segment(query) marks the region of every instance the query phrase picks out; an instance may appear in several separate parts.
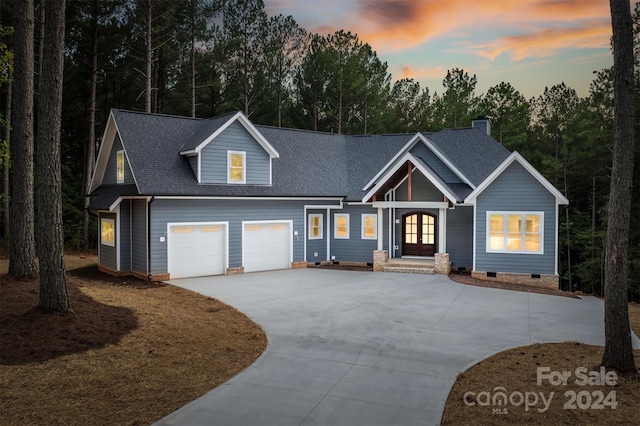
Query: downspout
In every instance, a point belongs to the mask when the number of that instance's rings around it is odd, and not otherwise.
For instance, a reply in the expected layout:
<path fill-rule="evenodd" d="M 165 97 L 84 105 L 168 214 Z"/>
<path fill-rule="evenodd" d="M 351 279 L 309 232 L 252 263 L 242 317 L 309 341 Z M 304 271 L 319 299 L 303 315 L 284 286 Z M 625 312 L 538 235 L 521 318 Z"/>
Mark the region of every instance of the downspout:
<path fill-rule="evenodd" d="M 155 200 L 155 196 L 152 195 L 150 199 L 147 204 L 147 257 L 148 281 L 152 281 L 151 266 L 151 211 L 150 207 L 151 203 Z"/>

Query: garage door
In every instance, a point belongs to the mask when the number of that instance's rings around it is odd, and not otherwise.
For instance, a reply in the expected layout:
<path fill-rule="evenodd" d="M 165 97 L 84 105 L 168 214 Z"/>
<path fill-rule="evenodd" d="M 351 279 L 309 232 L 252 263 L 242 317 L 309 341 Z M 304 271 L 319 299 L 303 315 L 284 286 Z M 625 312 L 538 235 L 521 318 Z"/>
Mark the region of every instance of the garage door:
<path fill-rule="evenodd" d="M 170 224 L 168 230 L 168 269 L 171 279 L 224 274 L 227 266 L 227 237 L 226 224 L 218 223 L 201 223 L 199 224 Z"/>
<path fill-rule="evenodd" d="M 292 257 L 292 245 L 291 222 L 245 222 L 243 225 L 243 264 L 245 272 L 250 272 L 283 269 L 287 269 L 291 267 Z"/>

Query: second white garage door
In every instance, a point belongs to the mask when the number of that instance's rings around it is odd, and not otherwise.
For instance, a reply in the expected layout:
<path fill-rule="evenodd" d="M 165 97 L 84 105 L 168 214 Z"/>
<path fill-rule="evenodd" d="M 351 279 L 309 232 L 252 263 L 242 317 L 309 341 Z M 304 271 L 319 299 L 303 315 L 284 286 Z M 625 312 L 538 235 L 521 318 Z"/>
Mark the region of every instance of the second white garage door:
<path fill-rule="evenodd" d="M 243 222 L 243 264 L 245 272 L 251 272 L 282 269 L 287 269 L 291 267 L 292 257 L 292 225 L 291 221 L 266 221 L 264 222 Z"/>
<path fill-rule="evenodd" d="M 227 266 L 227 223 L 175 223 L 168 225 L 168 271 L 172 279 L 181 278 L 224 274 Z"/>

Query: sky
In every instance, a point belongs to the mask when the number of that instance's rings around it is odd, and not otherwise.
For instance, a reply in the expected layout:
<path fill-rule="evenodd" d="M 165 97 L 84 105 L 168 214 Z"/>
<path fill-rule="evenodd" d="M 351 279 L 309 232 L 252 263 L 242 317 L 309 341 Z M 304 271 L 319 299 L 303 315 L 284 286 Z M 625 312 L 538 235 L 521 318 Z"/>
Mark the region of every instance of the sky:
<path fill-rule="evenodd" d="M 610 67 L 613 62 L 610 48 L 611 20 L 608 0 L 264 0 L 268 15 L 291 15 L 299 25 L 310 32 L 326 35 L 341 29 L 357 34 L 360 40 L 369 44 L 381 60 L 387 62 L 393 81 L 403 78 L 413 78 L 434 92 L 443 93 L 442 81 L 449 69 L 460 68 L 477 77 L 476 95 L 480 95 L 501 82 L 509 82 L 528 99 L 542 95 L 544 89 L 563 82 L 577 91 L 579 96 L 586 97 L 595 71 Z"/>

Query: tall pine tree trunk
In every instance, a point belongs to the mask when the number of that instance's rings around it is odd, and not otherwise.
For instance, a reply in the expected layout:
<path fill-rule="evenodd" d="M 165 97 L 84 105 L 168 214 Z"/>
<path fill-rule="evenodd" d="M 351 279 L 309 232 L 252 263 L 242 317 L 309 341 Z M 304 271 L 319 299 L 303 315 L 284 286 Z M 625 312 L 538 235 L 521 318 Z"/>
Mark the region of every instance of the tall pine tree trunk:
<path fill-rule="evenodd" d="M 38 177 L 38 219 L 40 226 L 38 250 L 40 265 L 40 278 L 39 307 L 46 312 L 66 312 L 70 310 L 64 265 L 64 242 L 62 212 L 61 181 L 61 159 L 60 150 L 62 103 L 62 89 L 64 58 L 65 16 L 65 0 L 47 0 L 45 22 L 45 46 L 43 58 L 43 67 L 39 82 L 40 100 L 38 107 L 37 159 Z"/>
<path fill-rule="evenodd" d="M 147 0 L 146 5 L 146 53 L 145 64 L 146 68 L 145 73 L 145 82 L 146 86 L 145 93 L 145 111 L 149 114 L 152 110 L 152 56 L 153 52 L 152 43 L 152 12 L 153 0 Z"/>
<path fill-rule="evenodd" d="M 3 238 L 2 245 L 8 244 L 9 240 L 9 225 L 10 221 L 9 208 L 10 192 L 9 187 L 10 183 L 9 179 L 10 171 L 10 163 L 8 155 L 3 163 L 3 182 L 2 186 L 3 202 Z M 12 111 L 11 112 L 12 96 L 12 88 L 13 84 L 9 80 L 5 101 L 5 120 L 4 139 L 7 144 L 7 150 L 10 150 L 11 126 L 10 127 Z"/>
<path fill-rule="evenodd" d="M 85 165 L 85 180 L 83 197 L 84 203 L 83 208 L 83 239 L 85 248 L 89 248 L 89 211 L 88 209 L 90 200 L 88 196 L 91 184 L 95 158 L 95 127 L 96 105 L 97 77 L 98 37 L 98 0 L 94 0 L 93 3 L 92 23 L 93 27 L 92 44 L 92 57 L 89 106 L 88 130 Z"/>
<path fill-rule="evenodd" d="M 34 179 L 33 171 L 34 135 L 33 131 L 34 61 L 34 31 L 35 25 L 33 0 L 16 0 L 14 4 L 14 19 L 15 25 L 14 46 L 13 129 L 11 148 L 11 182 L 10 223 L 10 256 L 9 273 L 16 277 L 34 276 L 37 271 L 34 229 Z"/>
<path fill-rule="evenodd" d="M 631 188 L 633 172 L 634 148 L 634 107 L 633 103 L 634 83 L 633 40 L 630 2 L 626 0 L 610 0 L 613 34 L 614 72 L 614 139 L 613 160 L 607 222 L 605 270 L 605 344 L 602 365 L 616 369 L 622 373 L 636 374 L 628 313 L 627 289 L 629 238 L 631 203 Z"/>

